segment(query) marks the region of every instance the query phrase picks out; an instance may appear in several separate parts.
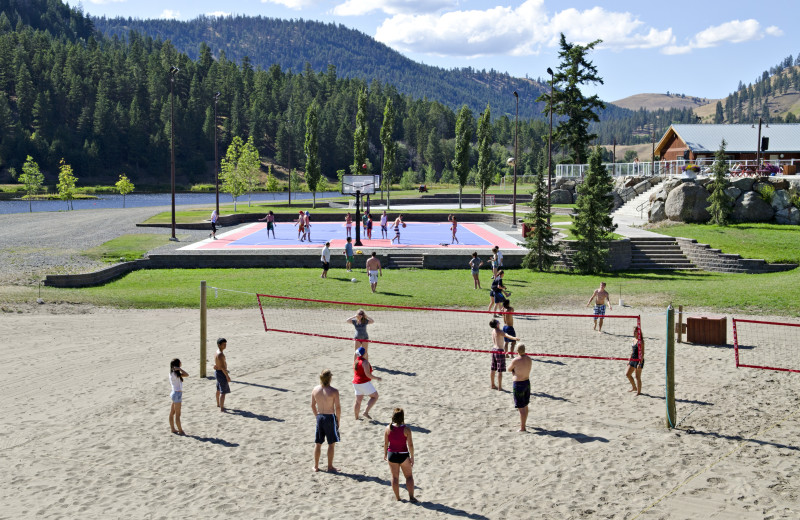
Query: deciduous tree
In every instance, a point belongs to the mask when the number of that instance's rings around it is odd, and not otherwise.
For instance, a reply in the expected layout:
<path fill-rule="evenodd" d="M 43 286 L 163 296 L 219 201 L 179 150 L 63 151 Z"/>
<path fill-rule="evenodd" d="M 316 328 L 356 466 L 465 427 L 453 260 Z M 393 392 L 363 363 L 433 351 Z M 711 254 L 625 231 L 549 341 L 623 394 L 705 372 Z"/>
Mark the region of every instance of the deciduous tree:
<path fill-rule="evenodd" d="M 119 180 L 115 184 L 117 190 L 123 197 L 123 208 L 125 208 L 125 199 L 126 195 L 134 191 L 135 188 L 133 183 L 129 180 L 125 173 L 119 175 Z"/>
<path fill-rule="evenodd" d="M 74 175 L 72 167 L 65 162 L 63 158 L 62 158 L 59 164 L 59 174 L 57 187 L 60 198 L 67 202 L 68 209 L 74 209 L 72 206 L 72 201 L 74 198 L 77 179 Z"/>
<path fill-rule="evenodd" d="M 41 188 L 44 180 L 44 177 L 39 168 L 39 166 L 30 155 L 28 155 L 25 162 L 22 167 L 22 172 L 18 177 L 19 182 L 25 185 L 26 195 L 29 201 L 29 212 L 32 212 L 32 198 L 36 196 Z"/>

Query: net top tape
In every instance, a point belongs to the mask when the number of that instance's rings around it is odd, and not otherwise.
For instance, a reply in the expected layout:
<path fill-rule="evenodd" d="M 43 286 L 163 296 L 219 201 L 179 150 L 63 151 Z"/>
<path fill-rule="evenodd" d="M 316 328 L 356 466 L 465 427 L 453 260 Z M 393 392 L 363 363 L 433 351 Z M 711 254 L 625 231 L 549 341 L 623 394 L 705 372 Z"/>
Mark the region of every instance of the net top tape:
<path fill-rule="evenodd" d="M 733 323 L 748 323 L 769 325 L 784 326 L 796 327 L 800 327 L 800 324 L 780 322 L 764 321 L 757 320 L 741 319 L 733 318 Z"/>

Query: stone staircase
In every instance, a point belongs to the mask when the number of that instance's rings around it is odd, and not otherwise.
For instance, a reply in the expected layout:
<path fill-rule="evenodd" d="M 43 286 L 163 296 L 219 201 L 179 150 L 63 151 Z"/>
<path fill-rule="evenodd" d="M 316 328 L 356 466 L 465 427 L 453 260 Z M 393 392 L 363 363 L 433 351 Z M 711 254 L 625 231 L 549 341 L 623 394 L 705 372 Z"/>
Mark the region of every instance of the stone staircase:
<path fill-rule="evenodd" d="M 650 195 L 658 191 L 662 187 L 658 184 L 629 200 L 612 213 L 612 218 L 616 220 L 620 219 L 638 226 L 648 223 L 648 212 L 649 206 L 648 204 Z M 641 205 L 644 205 L 642 210 L 636 211 Z"/>
<path fill-rule="evenodd" d="M 390 269 L 406 269 L 411 268 L 424 269 L 424 255 L 420 254 L 397 254 L 393 253 L 387 255 L 387 260 L 385 268 Z"/>
<path fill-rule="evenodd" d="M 698 243 L 695 239 L 676 238 L 677 242 L 682 251 L 692 262 L 700 268 L 707 271 L 738 273 L 758 274 L 791 270 L 797 268 L 798 264 L 770 264 L 762 259 L 745 259 L 737 254 L 726 254 L 717 249 L 713 249 L 709 245 Z"/>
<path fill-rule="evenodd" d="M 694 263 L 686 256 L 675 238 L 671 237 L 630 237 L 631 247 L 631 260 L 630 269 L 635 270 L 698 270 Z"/>

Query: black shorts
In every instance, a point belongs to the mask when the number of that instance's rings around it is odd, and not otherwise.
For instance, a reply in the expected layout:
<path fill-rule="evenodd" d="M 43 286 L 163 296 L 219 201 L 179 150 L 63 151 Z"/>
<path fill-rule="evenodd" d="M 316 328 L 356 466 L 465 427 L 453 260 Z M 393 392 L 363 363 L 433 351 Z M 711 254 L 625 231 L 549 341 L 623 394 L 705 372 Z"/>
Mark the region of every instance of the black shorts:
<path fill-rule="evenodd" d="M 329 445 L 340 441 L 338 427 L 336 422 L 336 418 L 334 414 L 318 414 L 316 417 L 316 421 L 315 444 L 322 444 L 325 439 Z"/>
<path fill-rule="evenodd" d="M 643 368 L 644 364 L 644 360 L 639 361 L 635 360 L 633 360 L 629 362 L 629 366 L 631 367 L 638 368 Z"/>
<path fill-rule="evenodd" d="M 216 370 L 215 372 L 216 386 L 217 390 L 222 394 L 226 394 L 230 393 L 230 388 L 225 373 L 221 370 Z"/>
<path fill-rule="evenodd" d="M 388 461 L 392 463 L 403 464 L 409 457 L 409 453 L 392 452 L 388 452 Z"/>
<path fill-rule="evenodd" d="M 523 408 L 527 407 L 530 401 L 530 380 L 526 380 L 522 381 L 513 381 L 513 396 L 515 408 Z"/>
<path fill-rule="evenodd" d="M 216 232 L 217 228 L 217 227 L 215 222 L 211 222 L 211 226 L 212 232 Z"/>
<path fill-rule="evenodd" d="M 329 269 L 329 262 L 322 262 L 323 269 L 324 271 L 328 271 Z"/>

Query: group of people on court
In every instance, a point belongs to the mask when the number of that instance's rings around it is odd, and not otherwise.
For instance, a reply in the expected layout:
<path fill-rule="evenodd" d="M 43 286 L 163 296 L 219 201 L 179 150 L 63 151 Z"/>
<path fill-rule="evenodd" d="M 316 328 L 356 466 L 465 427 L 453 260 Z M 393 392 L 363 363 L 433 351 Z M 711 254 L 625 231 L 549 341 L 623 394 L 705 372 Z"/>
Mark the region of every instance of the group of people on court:
<path fill-rule="evenodd" d="M 361 223 L 364 234 L 365 240 L 372 240 L 373 222 L 373 214 L 366 210 L 361 219 Z M 403 220 L 403 215 L 399 214 L 397 218 L 393 221 L 392 227 L 395 232 L 395 236 L 391 240 L 392 243 L 396 241 L 400 244 L 400 232 L 401 228 L 405 228 L 406 224 Z M 385 209 L 381 214 L 380 221 L 381 239 L 387 239 L 389 235 L 389 225 L 387 213 Z M 351 213 L 348 212 L 345 217 L 346 237 L 352 238 L 352 228 L 354 222 Z"/>

